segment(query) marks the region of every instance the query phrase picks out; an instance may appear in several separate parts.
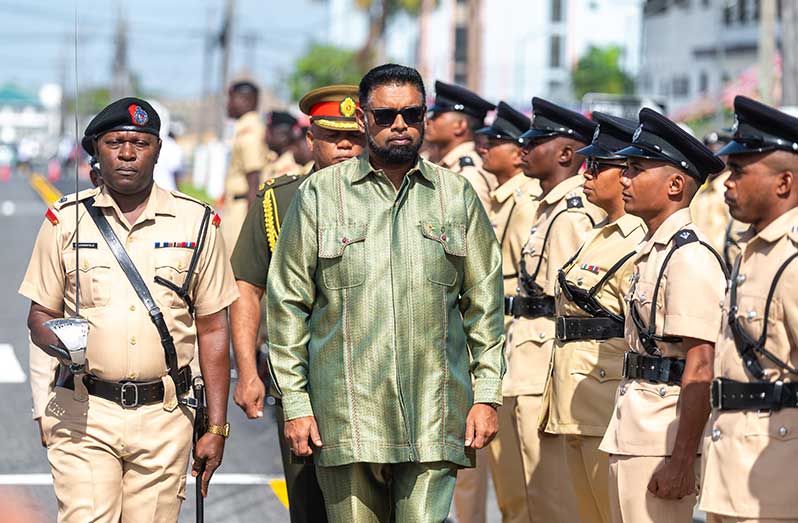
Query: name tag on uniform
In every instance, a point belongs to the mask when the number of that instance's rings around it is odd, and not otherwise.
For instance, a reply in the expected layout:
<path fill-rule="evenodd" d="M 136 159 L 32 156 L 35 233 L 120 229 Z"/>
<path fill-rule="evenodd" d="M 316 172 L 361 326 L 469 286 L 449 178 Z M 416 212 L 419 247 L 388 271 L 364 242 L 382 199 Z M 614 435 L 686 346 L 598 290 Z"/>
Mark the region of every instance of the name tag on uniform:
<path fill-rule="evenodd" d="M 74 250 L 75 248 L 86 249 L 97 249 L 99 245 L 95 242 L 81 242 L 77 243 L 73 242 L 72 246 Z"/>
<path fill-rule="evenodd" d="M 177 248 L 196 249 L 196 242 L 191 242 L 155 242 L 154 245 L 155 249 L 162 248 Z"/>

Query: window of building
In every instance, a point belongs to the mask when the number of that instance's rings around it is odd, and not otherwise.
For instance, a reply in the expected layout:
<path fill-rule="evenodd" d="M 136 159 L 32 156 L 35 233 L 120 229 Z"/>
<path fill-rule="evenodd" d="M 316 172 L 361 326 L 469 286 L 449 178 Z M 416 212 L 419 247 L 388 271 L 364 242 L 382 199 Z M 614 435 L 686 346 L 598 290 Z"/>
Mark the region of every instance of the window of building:
<path fill-rule="evenodd" d="M 733 20 L 733 7 L 728 4 L 723 7 L 723 21 L 724 25 L 731 25 Z"/>
<path fill-rule="evenodd" d="M 708 75 L 706 71 L 701 71 L 699 75 L 699 93 L 707 93 L 709 89 L 709 80 Z"/>
<path fill-rule="evenodd" d="M 468 55 L 468 30 L 466 26 L 457 26 L 455 29 L 455 41 L 454 58 L 455 62 L 463 62 L 467 61 Z"/>
<path fill-rule="evenodd" d="M 745 24 L 749 19 L 748 14 L 748 10 L 749 4 L 748 0 L 737 0 L 736 4 L 737 6 L 737 16 L 738 20 L 741 24 Z"/>
<path fill-rule="evenodd" d="M 673 96 L 680 97 L 685 97 L 689 95 L 689 78 L 686 76 L 678 76 L 673 79 L 673 83 L 672 90 Z"/>
<path fill-rule="evenodd" d="M 711 6 L 711 0 L 702 0 L 702 6 L 706 8 Z"/>
<path fill-rule="evenodd" d="M 561 22 L 563 13 L 562 12 L 562 0 L 551 0 L 551 22 Z"/>
<path fill-rule="evenodd" d="M 550 51 L 549 66 L 552 68 L 557 68 L 561 67 L 562 63 L 561 59 L 562 49 L 562 39 L 560 35 L 552 35 L 550 38 Z"/>

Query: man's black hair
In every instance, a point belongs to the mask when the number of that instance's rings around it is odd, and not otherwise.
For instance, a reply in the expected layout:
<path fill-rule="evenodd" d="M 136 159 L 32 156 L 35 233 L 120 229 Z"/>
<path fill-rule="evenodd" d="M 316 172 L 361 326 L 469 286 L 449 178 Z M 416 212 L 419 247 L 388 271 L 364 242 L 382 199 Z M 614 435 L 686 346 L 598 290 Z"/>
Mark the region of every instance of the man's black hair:
<path fill-rule="evenodd" d="M 245 80 L 237 81 L 231 84 L 230 89 L 233 92 L 239 94 L 259 96 L 259 88 L 253 82 Z"/>
<path fill-rule="evenodd" d="M 359 85 L 359 98 L 362 105 L 367 105 L 371 94 L 376 87 L 388 85 L 405 85 L 410 84 L 417 88 L 421 95 L 422 103 L 426 100 L 426 93 L 422 77 L 415 68 L 390 63 L 378 66 L 370 70 L 362 79 Z"/>

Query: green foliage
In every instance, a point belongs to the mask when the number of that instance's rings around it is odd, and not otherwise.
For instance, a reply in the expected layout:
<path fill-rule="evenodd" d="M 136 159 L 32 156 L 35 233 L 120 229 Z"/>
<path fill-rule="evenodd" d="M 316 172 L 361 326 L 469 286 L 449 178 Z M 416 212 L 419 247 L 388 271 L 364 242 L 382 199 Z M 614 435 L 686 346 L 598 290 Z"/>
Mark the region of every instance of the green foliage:
<path fill-rule="evenodd" d="M 194 198 L 209 204 L 210 205 L 214 205 L 213 198 L 208 195 L 205 189 L 196 187 L 188 182 L 180 182 L 178 185 L 178 190 L 183 193 Z"/>
<path fill-rule="evenodd" d="M 306 53 L 296 61 L 293 73 L 288 77 L 288 83 L 293 100 L 298 100 L 310 90 L 327 85 L 340 84 L 349 84 L 358 85 L 366 71 L 355 61 L 356 51 L 339 48 L 335 46 L 313 43 Z"/>
<path fill-rule="evenodd" d="M 616 46 L 601 48 L 591 46 L 586 54 L 580 58 L 572 72 L 572 81 L 574 93 L 577 99 L 581 99 L 587 92 L 598 92 L 612 94 L 634 94 L 634 80 L 620 68 L 619 61 L 623 49 Z"/>

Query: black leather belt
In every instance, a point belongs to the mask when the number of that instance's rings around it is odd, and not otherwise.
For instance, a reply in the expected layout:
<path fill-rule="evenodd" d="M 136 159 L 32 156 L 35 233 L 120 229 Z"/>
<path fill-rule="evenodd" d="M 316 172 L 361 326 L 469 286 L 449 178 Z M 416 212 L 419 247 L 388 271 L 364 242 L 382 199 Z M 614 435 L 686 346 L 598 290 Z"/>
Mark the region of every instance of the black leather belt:
<path fill-rule="evenodd" d="M 520 317 L 533 318 L 545 316 L 552 317 L 555 315 L 555 309 L 554 298 L 549 296 L 542 296 L 531 297 L 521 296 L 505 296 L 504 300 L 505 306 L 505 315 L 510 315 L 514 317 Z"/>
<path fill-rule="evenodd" d="M 588 340 L 605 340 L 611 338 L 624 338 L 624 324 L 612 318 L 606 317 L 588 317 L 558 316 L 556 320 L 556 338 L 561 341 Z"/>
<path fill-rule="evenodd" d="M 164 386 L 161 380 L 146 382 L 123 381 L 119 382 L 106 381 L 87 374 L 82 378 L 89 394 L 111 401 L 125 408 L 133 408 L 138 406 L 158 403 L 163 401 L 164 395 Z M 191 380 L 191 370 L 188 365 L 179 370 L 176 385 L 176 392 L 178 396 L 189 391 Z M 70 390 L 74 390 L 74 375 L 70 375 L 60 386 Z"/>
<path fill-rule="evenodd" d="M 643 379 L 651 382 L 678 385 L 680 384 L 685 365 L 685 360 L 644 355 L 634 352 L 626 352 L 624 358 L 623 374 L 625 378 L 634 379 Z"/>
<path fill-rule="evenodd" d="M 798 382 L 739 382 L 723 378 L 717 378 L 712 382 L 711 395 L 712 407 L 719 410 L 778 410 L 782 408 L 798 408 Z"/>

